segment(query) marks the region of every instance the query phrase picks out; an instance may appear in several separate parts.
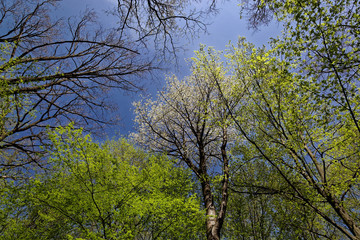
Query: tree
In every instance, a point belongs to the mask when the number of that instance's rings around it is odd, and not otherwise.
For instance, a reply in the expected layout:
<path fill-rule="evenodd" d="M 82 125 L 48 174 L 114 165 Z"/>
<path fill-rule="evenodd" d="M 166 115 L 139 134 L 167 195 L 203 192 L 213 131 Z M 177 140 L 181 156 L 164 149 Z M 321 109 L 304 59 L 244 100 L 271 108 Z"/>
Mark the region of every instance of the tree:
<path fill-rule="evenodd" d="M 276 169 L 265 160 L 257 155 L 257 151 L 252 148 L 247 149 L 241 148 L 234 150 L 234 154 L 242 157 L 235 157 L 232 166 L 233 170 L 230 187 L 231 198 L 229 200 L 227 221 L 224 231 L 226 237 L 233 239 L 342 239 L 342 235 L 329 223 L 324 220 L 309 207 L 302 202 Z"/>
<path fill-rule="evenodd" d="M 308 71 L 302 76 L 302 64 L 295 65 L 287 59 L 279 61 L 278 48 L 267 52 L 263 49 L 257 49 L 246 43 L 240 42 L 239 46 L 230 48 L 228 55 L 238 82 L 234 87 L 241 84 L 246 91 L 237 93 L 244 97 L 241 106 L 230 112 L 241 136 L 246 138 L 244 147 L 251 146 L 255 151 L 255 156 L 260 156 L 278 172 L 291 190 L 291 194 L 305 205 L 310 208 L 337 231 L 336 235 L 342 234 L 350 239 L 359 239 L 358 229 L 359 221 L 357 216 L 359 196 L 358 181 L 359 164 L 358 159 L 358 134 L 356 120 L 358 105 L 358 93 L 354 86 L 358 85 L 353 77 L 352 84 L 347 85 L 346 96 L 336 74 L 330 73 L 324 81 L 321 77 L 310 76 Z M 224 93 L 226 100 L 233 97 Z M 315 232 L 321 236 L 322 232 Z"/>
<path fill-rule="evenodd" d="M 266 188 L 264 194 L 277 192 L 281 203 L 296 205 L 300 211 L 315 213 L 305 219 L 307 223 L 290 231 L 302 231 L 303 237 L 326 238 L 340 238 L 359 239 L 358 196 L 359 167 L 358 158 L 358 105 L 359 101 L 358 78 L 358 2 L 342 1 L 338 4 L 331 1 L 258 1 L 266 14 L 273 10 L 278 20 L 284 21 L 285 35 L 272 43 L 273 50 L 258 49 L 240 40 L 239 47 L 230 47 L 228 54 L 228 75 L 233 79 L 230 84 L 225 80 L 230 77 L 213 78 L 213 71 L 207 69 L 209 61 L 203 61 L 202 67 L 205 78 L 210 77 L 218 88 L 221 102 L 228 102 L 226 109 L 237 127 L 240 139 L 245 138 L 237 144 L 252 150 L 253 156 L 263 161 L 276 171 L 286 189 L 263 186 L 247 186 L 252 191 Z M 159 125 L 165 128 L 155 128 L 160 121 L 154 116 L 154 120 L 144 120 L 158 135 L 151 140 L 173 136 L 181 130 L 169 131 L 170 123 Z M 165 137 L 158 133 L 163 131 L 170 132 Z M 171 104 L 182 109 L 187 109 L 180 104 Z M 298 213 L 292 211 L 293 217 L 299 217 Z M 219 68 L 220 75 L 226 73 Z M 162 148 L 171 153 L 172 149 Z M 240 160 L 243 153 L 238 153 Z M 155 110 L 160 104 L 156 102 Z M 178 142 L 173 141 L 171 147 Z M 233 102 L 239 104 L 234 107 Z M 186 107 L 195 105 L 191 103 Z"/>
<path fill-rule="evenodd" d="M 201 31 L 206 32 L 206 25 L 203 21 L 204 17 L 216 11 L 216 7 L 215 0 L 211 1 L 211 4 L 202 9 L 200 5 L 194 6 L 201 1 L 178 0 L 174 1 L 162 0 L 118 0 L 117 9 L 111 13 L 120 19 L 120 29 L 132 32 L 141 43 L 145 46 L 149 46 L 149 41 L 153 41 L 152 45 L 160 53 L 162 60 L 167 54 L 176 55 L 176 53 L 179 49 L 177 42 L 185 36 L 190 37 L 196 36 Z"/>
<path fill-rule="evenodd" d="M 185 12 L 187 1 L 119 1 L 117 10 L 113 12 L 119 19 L 119 26 L 113 29 L 104 27 L 96 18 L 95 12 L 87 11 L 78 18 L 56 18 L 56 0 L 0 0 L 0 25 L 2 30 L 0 34 L 0 71 L 1 75 L 0 84 L 0 124 L 1 173 L 2 178 L 15 177 L 16 173 L 10 173 L 9 169 L 26 166 L 30 163 L 42 164 L 40 161 L 42 152 L 39 146 L 46 143 L 46 126 L 51 128 L 73 122 L 79 126 L 85 126 L 88 130 L 94 127 L 116 122 L 116 117 L 108 113 L 114 107 L 108 102 L 106 91 L 113 88 L 117 88 L 127 91 L 135 91 L 140 89 L 139 77 L 158 68 L 149 55 L 154 45 L 158 51 L 161 47 L 165 53 L 175 51 L 177 45 L 173 39 L 173 33 L 190 34 L 206 26 L 201 22 L 202 12 Z M 183 19 L 186 23 L 182 26 L 176 19 Z M 163 44 L 157 44 L 161 39 Z"/>
<path fill-rule="evenodd" d="M 52 142 L 50 162 L 53 168 L 43 171 L 38 171 L 38 174 L 17 192 L 13 191 L 6 197 L 8 201 L 7 207 L 13 209 L 7 215 L 2 224 L 0 235 L 5 239 L 139 239 L 193 239 L 202 238 L 199 230 L 203 219 L 203 214 L 200 210 L 200 204 L 194 192 L 189 171 L 181 167 L 174 167 L 172 160 L 163 155 L 151 155 L 135 148 L 124 139 L 114 142 L 110 142 L 100 145 L 92 141 L 90 135 L 83 135 L 81 130 L 75 130 L 71 125 L 65 128 L 58 128 L 50 134 Z"/>
<path fill-rule="evenodd" d="M 262 1 L 260 8 L 267 8 L 273 12 L 277 20 L 284 23 L 284 35 L 275 42 L 282 57 L 291 64 L 289 71 L 295 72 L 299 78 L 291 83 L 297 86 L 293 91 L 299 95 L 304 108 L 299 111 L 300 116 L 296 115 L 298 124 L 305 122 L 304 127 L 300 132 L 305 135 L 300 139 L 309 158 L 303 165 L 308 166 L 311 161 L 315 168 L 312 174 L 306 173 L 316 179 L 312 185 L 327 201 L 339 217 L 333 224 L 350 239 L 360 239 L 359 221 L 355 213 L 358 200 L 358 190 L 355 183 L 358 179 L 358 153 L 359 115 L 358 110 L 359 88 L 358 58 L 359 32 L 359 3 L 355 1 Z M 338 226 L 340 221 L 344 225 Z"/>
<path fill-rule="evenodd" d="M 208 54 L 203 47 L 194 59 L 193 71 L 192 75 L 180 81 L 174 76 L 168 78 L 165 90 L 159 93 L 156 100 L 148 100 L 136 103 L 136 120 L 138 124 L 138 132 L 133 136 L 136 141 L 152 150 L 162 152 L 177 159 L 180 163 L 190 168 L 196 177 L 199 184 L 203 199 L 202 201 L 206 212 L 206 231 L 207 239 L 220 239 L 220 233 L 225 220 L 228 198 L 229 172 L 230 159 L 228 153 L 229 144 L 233 141 L 231 133 L 231 125 L 229 121 L 229 112 L 223 104 L 213 78 L 224 81 L 232 81 L 224 77 L 222 65 L 217 63 L 218 59 L 216 52 L 210 49 Z M 205 60 L 209 63 L 206 69 L 200 67 Z"/>

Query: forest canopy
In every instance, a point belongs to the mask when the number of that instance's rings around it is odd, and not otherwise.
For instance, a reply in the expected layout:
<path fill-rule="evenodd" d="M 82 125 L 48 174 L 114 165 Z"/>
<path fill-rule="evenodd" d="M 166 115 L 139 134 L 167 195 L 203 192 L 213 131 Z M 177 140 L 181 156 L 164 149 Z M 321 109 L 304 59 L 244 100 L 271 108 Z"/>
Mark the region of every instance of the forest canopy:
<path fill-rule="evenodd" d="M 54 19 L 52 12 L 59 1 L 1 0 L 0 26 L 7 26 L 0 33 L 0 235 L 2 239 L 314 239 L 343 239 L 360 240 L 360 160 L 359 145 L 360 127 L 359 58 L 360 10 L 358 1 L 279 0 L 239 1 L 242 14 L 247 18 L 250 27 L 259 29 L 272 20 L 283 25 L 283 33 L 263 47 L 258 47 L 241 37 L 222 51 L 201 44 L 191 61 L 191 74 L 181 79 L 174 75 L 167 76 L 164 88 L 153 98 L 145 97 L 134 103 L 136 129 L 130 136 L 116 140 L 95 141 L 92 137 L 94 125 L 114 124 L 105 115 L 108 104 L 106 92 L 114 88 L 133 92 L 141 88 L 140 78 L 160 67 L 156 63 L 159 56 L 150 57 L 150 46 L 155 47 L 164 59 L 177 51 L 176 39 L 181 35 L 190 36 L 206 27 L 203 17 L 222 3 L 210 1 L 206 11 L 196 11 L 190 1 L 117 1 L 117 6 L 111 13 L 119 19 L 119 27 L 112 29 L 100 28 L 91 11 L 76 19 Z"/>

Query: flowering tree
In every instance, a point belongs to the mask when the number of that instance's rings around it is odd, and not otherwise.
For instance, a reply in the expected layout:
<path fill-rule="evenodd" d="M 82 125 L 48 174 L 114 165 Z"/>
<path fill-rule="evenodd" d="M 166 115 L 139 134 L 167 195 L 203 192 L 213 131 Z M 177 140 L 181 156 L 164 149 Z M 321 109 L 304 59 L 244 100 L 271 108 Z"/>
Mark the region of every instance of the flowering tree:
<path fill-rule="evenodd" d="M 156 100 L 148 100 L 135 103 L 138 127 L 138 132 L 132 136 L 136 141 L 152 150 L 166 153 L 191 169 L 199 182 L 206 214 L 206 225 L 207 239 L 220 239 L 220 233 L 225 219 L 228 200 L 229 174 L 229 156 L 228 149 L 233 140 L 232 129 L 229 112 L 221 100 L 216 82 L 220 81 L 224 84 L 231 82 L 231 78 L 225 78 L 223 67 L 217 61 L 219 60 L 216 52 L 210 49 L 208 53 L 203 49 L 198 52 L 194 62 L 192 75 L 181 81 L 174 76 L 168 78 L 165 90 L 159 93 Z"/>

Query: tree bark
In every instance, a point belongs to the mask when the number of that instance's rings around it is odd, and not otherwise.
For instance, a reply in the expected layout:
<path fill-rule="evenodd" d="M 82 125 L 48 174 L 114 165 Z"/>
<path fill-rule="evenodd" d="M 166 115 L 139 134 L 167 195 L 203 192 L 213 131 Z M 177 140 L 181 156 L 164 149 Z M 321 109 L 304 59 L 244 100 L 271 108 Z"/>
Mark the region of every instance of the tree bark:
<path fill-rule="evenodd" d="M 220 232 L 222 228 L 225 218 L 227 206 L 228 198 L 228 193 L 229 171 L 228 160 L 226 148 L 227 144 L 227 133 L 225 128 L 221 148 L 221 153 L 223 164 L 223 172 L 224 174 L 222 184 L 220 208 L 219 206 L 218 214 L 213 200 L 213 196 L 209 179 L 206 170 L 206 166 L 203 166 L 203 172 L 206 174 L 203 174 L 202 185 L 203 196 L 206 209 L 206 234 L 208 240 L 220 240 Z"/>
<path fill-rule="evenodd" d="M 209 180 L 205 178 L 202 182 L 202 188 L 204 201 L 206 209 L 206 232 L 207 240 L 219 240 L 220 238 L 220 229 L 216 227 L 218 224 L 218 220 L 215 206 L 213 201 L 213 197 L 211 189 Z"/>

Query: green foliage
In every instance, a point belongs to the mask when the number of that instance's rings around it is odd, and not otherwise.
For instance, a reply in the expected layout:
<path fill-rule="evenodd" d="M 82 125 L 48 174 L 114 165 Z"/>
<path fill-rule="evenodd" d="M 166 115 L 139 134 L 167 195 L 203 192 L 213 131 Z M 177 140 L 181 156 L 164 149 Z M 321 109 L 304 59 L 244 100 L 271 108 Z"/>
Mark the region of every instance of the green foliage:
<path fill-rule="evenodd" d="M 258 49 L 241 38 L 236 46 L 230 45 L 227 51 L 226 71 L 214 75 L 218 86 L 237 129 L 238 136 L 238 164 L 243 167 L 247 166 L 248 179 L 254 179 L 242 184 L 248 194 L 238 195 L 236 199 L 241 202 L 238 206 L 240 210 L 239 222 L 251 222 L 250 227 L 244 224 L 236 228 L 246 237 L 267 238 L 274 236 L 285 239 L 300 235 L 305 239 L 312 237 L 336 239 L 346 237 L 356 239 L 360 238 L 358 213 L 359 209 L 359 144 L 358 137 L 360 133 L 358 126 L 359 102 L 355 100 L 359 95 L 357 87 L 359 83 L 355 67 L 343 68 L 336 66 L 327 72 L 323 69 L 329 65 L 328 58 L 318 58 L 315 62 L 307 61 L 303 64 L 304 51 L 296 51 L 297 39 L 278 41 L 272 50 Z M 212 58 L 214 50 L 207 52 L 201 50 L 198 58 L 204 73 L 208 72 L 207 67 L 221 64 L 220 57 Z M 250 193 L 260 189 L 268 189 L 260 195 L 276 193 L 273 198 L 255 197 Z M 242 159 L 256 159 L 267 164 L 260 167 L 260 163 L 243 165 Z M 269 180 L 272 176 L 280 180 L 282 186 L 268 186 Z M 264 168 L 272 173 L 252 174 L 254 166 Z M 231 200 L 230 209 L 230 220 L 236 213 L 236 204 Z M 251 219 L 251 210 L 263 217 L 264 221 Z M 328 56 L 336 58 L 336 52 L 327 51 Z M 267 179 L 252 186 L 256 181 L 263 178 Z M 240 178 L 234 173 L 233 181 Z M 232 106 L 230 102 L 236 102 L 236 107 Z M 286 222 L 295 222 L 292 226 Z M 241 188 L 236 191 L 244 192 Z M 264 234 L 260 236 L 253 233 Z M 260 233 L 257 229 L 263 229 Z M 227 229 L 232 229 L 234 225 Z M 283 191 L 284 186 L 287 190 Z"/>
<path fill-rule="evenodd" d="M 239 131 L 247 140 L 241 143 L 243 151 L 253 148 L 253 155 L 267 162 L 283 180 L 296 198 L 288 202 L 296 205 L 296 201 L 316 213 L 314 229 L 307 227 L 307 231 L 313 231 L 318 237 L 360 239 L 359 217 L 359 136 L 360 132 L 359 121 L 359 41 L 359 1 L 328 1 L 266 0 L 259 1 L 255 15 L 268 10 L 272 11 L 276 18 L 284 24 L 283 36 L 273 41 L 271 51 L 255 50 L 251 51 L 247 44 L 231 48 L 229 57 L 239 83 L 246 87 L 244 103 L 234 115 Z M 245 92 L 238 92 L 242 96 Z M 264 182 L 261 186 L 267 186 Z"/>
<path fill-rule="evenodd" d="M 258 48 L 241 38 L 236 46 L 230 45 L 224 54 L 202 45 L 193 60 L 192 75 L 183 81 L 170 76 L 166 90 L 160 93 L 157 100 L 137 103 L 139 130 L 134 136 L 138 142 L 151 149 L 168 153 L 188 166 L 201 184 L 207 217 L 207 231 L 219 231 L 228 239 L 360 239 L 360 180 L 359 141 L 360 131 L 359 32 L 360 20 L 358 1 L 278 0 L 257 1 L 258 10 L 271 10 L 277 19 L 284 23 L 283 36 L 272 41 L 272 49 Z M 203 239 L 201 226 L 205 221 L 191 173 L 185 168 L 175 166 L 172 160 L 163 155 L 152 155 L 133 146 L 124 139 L 98 144 L 71 125 L 49 134 L 51 142 L 48 168 L 34 171 L 31 179 L 25 183 L 8 167 L 0 168 L 0 236 L 4 239 Z M 26 94 L 32 83 L 23 83 L 22 68 L 35 76 L 39 84 L 46 80 L 35 71 L 61 79 L 63 74 L 53 73 L 52 68 L 43 68 L 33 58 L 28 65 L 20 63 L 16 57 L 9 57 L 18 43 L 4 43 L 0 47 L 1 74 L 0 83 L 0 148 L 5 148 L 5 140 L 11 143 L 14 126 L 18 124 L 27 127 L 21 116 L 25 116 L 30 122 L 36 118 L 35 109 Z M 18 152 L 8 150 L 0 155 L 3 165 L 15 166 Z M 23 94 L 18 93 L 19 86 L 23 86 Z M 15 75 L 15 84 L 8 83 Z M 232 193 L 228 199 L 228 188 Z"/>
<path fill-rule="evenodd" d="M 335 5 L 333 1 L 284 1 L 266 1 L 271 9 L 279 9 L 276 16 L 285 23 L 284 36 L 273 42 L 273 50 L 251 49 L 248 44 L 231 47 L 229 57 L 239 83 L 246 88 L 245 102 L 234 115 L 238 128 L 247 141 L 244 147 L 253 146 L 255 155 L 260 155 L 279 174 L 303 205 L 317 213 L 316 225 L 323 228 L 307 229 L 313 231 L 319 236 L 336 237 L 328 233 L 334 232 L 338 236 L 344 235 L 351 239 L 358 239 L 360 235 L 356 214 L 359 210 L 358 178 L 359 164 L 358 137 L 360 133 L 358 122 L 359 95 L 358 60 L 356 56 L 358 37 L 356 31 L 358 24 L 357 12 L 359 8 L 357 2 L 343 1 Z M 332 230 L 327 228 L 326 224 L 332 225 Z M 237 95 L 244 95 L 240 91 Z"/>
<path fill-rule="evenodd" d="M 232 181 L 232 189 L 228 212 L 228 219 L 225 230 L 225 235 L 230 239 L 317 239 L 323 239 L 326 237 L 330 239 L 342 239 L 338 231 L 334 231 L 334 227 L 323 219 L 300 199 L 295 191 L 289 185 L 275 168 L 265 161 L 260 157 L 254 157 L 256 153 L 255 149 L 248 148 L 247 150 L 241 149 L 236 149 L 234 155 L 241 153 L 242 157 L 238 157 L 233 167 L 234 171 Z"/>
<path fill-rule="evenodd" d="M 277 49 L 267 52 L 262 49 L 244 51 L 244 45 L 232 47 L 229 55 L 239 80 L 246 90 L 245 103 L 238 111 L 234 113 L 236 122 L 240 132 L 246 139 L 246 143 L 243 148 L 253 147 L 253 155 L 258 155 L 270 165 L 277 176 L 284 180 L 294 198 L 288 204 L 298 204 L 306 206 L 305 213 L 313 209 L 318 215 L 313 224 L 321 227 L 305 227 L 305 231 L 314 231 L 319 237 L 337 230 L 336 236 L 342 232 L 350 238 L 353 225 L 357 223 L 356 217 L 352 213 L 358 212 L 358 191 L 358 136 L 356 125 L 350 109 L 342 109 L 339 105 L 333 104 L 333 100 L 341 97 L 341 93 L 334 91 L 331 99 L 322 96 L 324 92 L 323 85 L 315 78 L 309 78 L 291 70 L 300 66 L 292 65 L 286 60 L 277 60 Z M 332 225 L 333 230 L 329 231 L 323 220 Z M 353 102 L 353 110 L 357 109 L 357 103 Z M 343 223 L 348 229 L 343 228 Z M 263 183 L 260 187 L 266 187 Z"/>
<path fill-rule="evenodd" d="M 52 145 L 50 162 L 51 168 L 43 172 L 39 172 L 26 186 L 18 191 L 18 197 L 6 196 L 14 206 L 23 208 L 12 213 L 7 221 L 7 227 L 1 232 L 2 239 L 137 239 L 141 238 L 152 239 L 190 239 L 201 238 L 199 227 L 203 221 L 197 196 L 192 190 L 193 186 L 190 180 L 190 172 L 180 167 L 174 167 L 173 162 L 164 156 L 148 154 L 134 147 L 125 140 L 107 142 L 101 145 L 93 142 L 88 134 L 83 136 L 82 131 L 73 129 L 71 125 L 65 128 L 59 128 L 50 134 Z"/>

